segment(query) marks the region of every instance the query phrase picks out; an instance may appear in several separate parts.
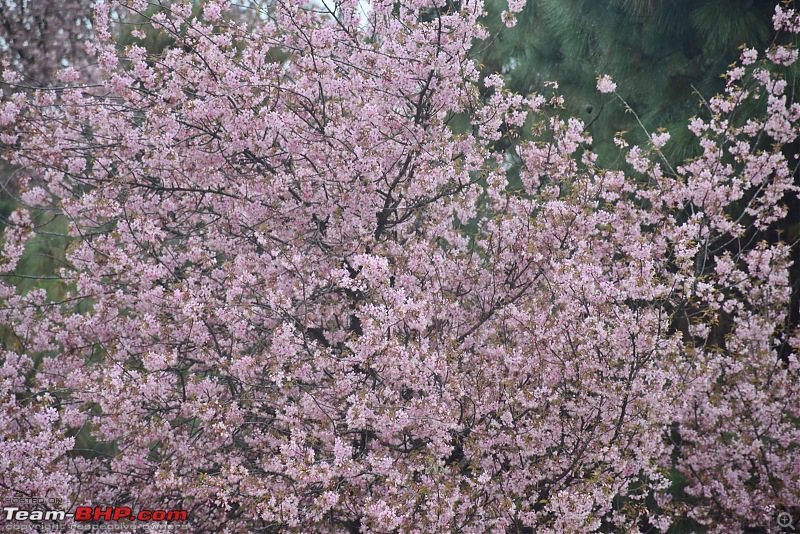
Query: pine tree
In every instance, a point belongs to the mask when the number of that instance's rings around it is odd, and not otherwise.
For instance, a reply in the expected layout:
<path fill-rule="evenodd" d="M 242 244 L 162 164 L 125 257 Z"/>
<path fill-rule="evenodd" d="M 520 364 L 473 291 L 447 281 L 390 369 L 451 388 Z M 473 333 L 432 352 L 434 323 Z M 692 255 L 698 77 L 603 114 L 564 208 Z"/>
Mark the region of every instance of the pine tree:
<path fill-rule="evenodd" d="M 504 72 L 510 89 L 522 92 L 546 92 L 545 82 L 556 81 L 568 113 L 583 120 L 594 137 L 594 148 L 601 157 L 612 152 L 614 133 L 627 130 L 633 141 L 642 141 L 647 137 L 636 119 L 616 97 L 598 95 L 594 85 L 598 76 L 608 74 L 620 83 L 619 94 L 637 115 L 648 132 L 664 126 L 673 136 L 664 151 L 673 160 L 693 154 L 692 136 L 685 127 L 688 118 L 698 113 L 697 96 L 709 98 L 721 90 L 724 82 L 717 76 L 737 55 L 739 45 L 746 43 L 752 47 L 763 47 L 771 39 L 770 19 L 776 0 L 708 0 L 699 3 L 688 0 L 540 0 L 528 2 L 513 28 L 502 29 L 501 12 L 507 7 L 504 0 L 489 2 L 489 14 L 485 23 L 495 37 L 483 48 L 477 51 L 485 73 Z"/>

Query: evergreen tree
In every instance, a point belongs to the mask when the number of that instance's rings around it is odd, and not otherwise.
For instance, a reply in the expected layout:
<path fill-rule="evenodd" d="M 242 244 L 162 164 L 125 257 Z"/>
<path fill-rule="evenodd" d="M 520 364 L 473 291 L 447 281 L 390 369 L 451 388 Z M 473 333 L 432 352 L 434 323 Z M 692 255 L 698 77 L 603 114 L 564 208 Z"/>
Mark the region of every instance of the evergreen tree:
<path fill-rule="evenodd" d="M 679 159 L 692 154 L 692 137 L 685 126 L 687 119 L 698 113 L 698 95 L 708 99 L 722 89 L 723 81 L 718 75 L 737 55 L 739 46 L 763 47 L 771 39 L 770 18 L 777 0 L 707 0 L 700 2 L 685 0 L 538 0 L 528 2 L 512 28 L 503 29 L 502 11 L 507 8 L 505 0 L 492 0 L 485 23 L 494 37 L 482 48 L 476 50 L 485 74 L 503 72 L 510 88 L 522 92 L 546 92 L 545 82 L 556 81 L 568 113 L 583 120 L 594 137 L 594 148 L 602 158 L 612 152 L 614 133 L 628 130 L 634 141 L 641 142 L 647 137 L 636 117 L 613 96 L 599 96 L 594 86 L 598 76 L 607 74 L 620 82 L 619 94 L 632 109 L 649 133 L 662 126 L 670 131 L 671 139 L 664 151 L 670 159 Z"/>

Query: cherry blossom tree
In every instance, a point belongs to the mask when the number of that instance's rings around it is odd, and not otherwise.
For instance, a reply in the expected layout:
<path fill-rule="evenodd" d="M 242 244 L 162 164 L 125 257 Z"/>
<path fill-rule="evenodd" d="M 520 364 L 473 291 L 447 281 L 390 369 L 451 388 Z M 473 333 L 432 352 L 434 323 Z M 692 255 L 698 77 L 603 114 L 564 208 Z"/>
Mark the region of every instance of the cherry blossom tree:
<path fill-rule="evenodd" d="M 259 25 L 224 17 L 230 5 L 212 0 L 194 14 L 190 3 L 176 3 L 152 16 L 151 25 L 176 41 L 158 57 L 133 44 L 120 56 L 110 27 L 145 12 L 145 1 L 125 0 L 97 4 L 92 48 L 103 76 L 100 86 L 83 87 L 74 68 L 61 70 L 58 90 L 13 91 L 24 82 L 9 68 L 0 124 L 4 157 L 29 171 L 21 186 L 26 207 L 15 212 L 3 236 L 1 270 L 10 275 L 36 230 L 31 211 L 57 213 L 69 220 L 70 247 L 59 275 L 67 293 L 61 300 L 2 281 L 0 321 L 10 332 L 2 352 L 0 496 L 51 495 L 73 503 L 189 510 L 190 532 L 503 532 L 664 531 L 683 516 L 721 532 L 768 526 L 800 499 L 800 400 L 796 394 L 800 337 L 790 318 L 790 247 L 773 230 L 787 215 L 786 199 L 798 192 L 793 180 L 800 107 L 789 96 L 781 68 L 796 61 L 797 51 L 775 45 L 766 54 L 747 49 L 729 75 L 726 93 L 711 100 L 690 126 L 705 152 L 674 167 L 660 153 L 670 134 L 654 131 L 647 146 L 630 146 L 619 137 L 620 159 L 614 168 L 599 168 L 581 121 L 560 116 L 558 95 L 514 95 L 497 74 L 481 80 L 469 49 L 485 37 L 482 2 L 377 1 L 306 4 L 277 0 L 261 10 Z M 776 9 L 775 27 L 797 34 L 799 16 L 787 7 Z M 687 499 L 672 499 L 676 472 L 685 479 Z M 523 129 L 534 131 L 533 141 L 509 144 Z M 603 76 L 597 89 L 613 94 L 615 82 Z M 88 434 L 104 448 L 75 445 Z M 511 158 L 521 163 L 520 176 L 508 175 Z M 451 125 L 466 115 L 471 125 L 464 132 Z M 743 116 L 744 103 L 759 107 L 757 115 Z"/>
<path fill-rule="evenodd" d="M 0 3 L 0 52 L 7 63 L 5 68 L 11 68 L 25 76 L 26 82 L 32 85 L 45 85 L 52 80 L 56 70 L 75 63 L 81 64 L 86 58 L 85 42 L 91 33 L 91 18 L 93 2 L 80 0 L 63 0 L 58 2 L 21 0 L 10 0 Z"/>

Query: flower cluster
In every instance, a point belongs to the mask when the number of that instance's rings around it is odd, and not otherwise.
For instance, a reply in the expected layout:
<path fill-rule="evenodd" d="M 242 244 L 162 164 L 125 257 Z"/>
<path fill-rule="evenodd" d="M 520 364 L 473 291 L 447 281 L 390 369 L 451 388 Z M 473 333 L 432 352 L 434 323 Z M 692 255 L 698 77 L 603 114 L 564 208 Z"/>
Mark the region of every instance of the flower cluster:
<path fill-rule="evenodd" d="M 602 93 L 613 93 L 616 89 L 616 85 L 608 75 L 604 75 L 598 78 L 597 85 L 597 90 Z"/>

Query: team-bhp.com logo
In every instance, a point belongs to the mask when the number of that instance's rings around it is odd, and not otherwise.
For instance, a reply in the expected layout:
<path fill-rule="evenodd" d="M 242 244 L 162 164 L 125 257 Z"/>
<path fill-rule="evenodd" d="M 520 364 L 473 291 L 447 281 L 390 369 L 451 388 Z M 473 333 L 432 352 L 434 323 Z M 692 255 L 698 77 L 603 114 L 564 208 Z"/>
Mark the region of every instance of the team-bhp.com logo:
<path fill-rule="evenodd" d="M 116 521 L 165 522 L 186 521 L 188 517 L 187 510 L 142 510 L 135 513 L 128 507 L 95 507 L 81 506 L 76 508 L 74 513 L 61 510 L 26 510 L 13 506 L 5 506 L 3 509 L 5 521 L 62 521 L 70 519 L 76 522 L 105 521 Z"/>

